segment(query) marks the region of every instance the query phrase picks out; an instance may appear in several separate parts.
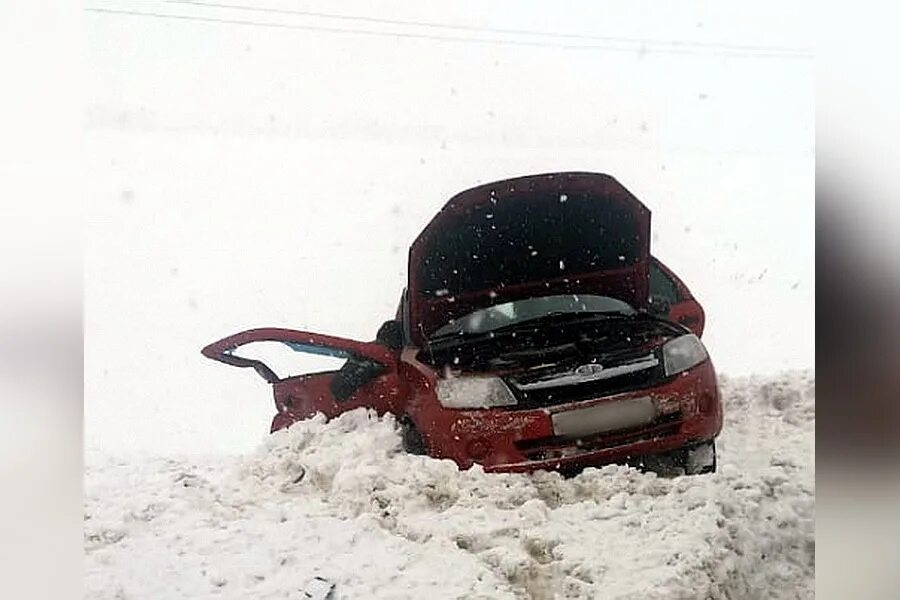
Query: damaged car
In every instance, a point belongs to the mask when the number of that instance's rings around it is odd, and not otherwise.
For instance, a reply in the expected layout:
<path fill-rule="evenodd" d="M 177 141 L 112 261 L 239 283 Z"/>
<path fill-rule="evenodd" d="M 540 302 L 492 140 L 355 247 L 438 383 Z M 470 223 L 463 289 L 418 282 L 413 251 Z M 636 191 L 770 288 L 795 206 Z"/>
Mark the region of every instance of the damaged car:
<path fill-rule="evenodd" d="M 409 247 L 408 280 L 395 317 L 382 325 L 374 341 L 357 341 L 316 333 L 277 328 L 253 329 L 230 336 L 204 347 L 204 356 L 233 366 L 253 368 L 273 386 L 276 414 L 270 427 L 273 432 L 321 412 L 330 418 L 362 406 L 397 417 L 406 451 L 452 460 L 463 469 L 479 463 L 487 472 L 571 471 L 614 462 L 632 464 L 664 474 L 700 474 L 716 470 L 715 439 L 722 426 L 722 410 L 715 371 L 701 337 L 705 324 L 704 311 L 683 282 L 650 252 L 651 214 L 647 207 L 611 176 L 597 173 L 571 172 L 527 176 L 481 185 L 453 196 Z M 342 362 L 337 369 L 282 377 L 264 361 L 240 352 L 254 342 L 276 342 L 294 352 L 327 356 Z"/>

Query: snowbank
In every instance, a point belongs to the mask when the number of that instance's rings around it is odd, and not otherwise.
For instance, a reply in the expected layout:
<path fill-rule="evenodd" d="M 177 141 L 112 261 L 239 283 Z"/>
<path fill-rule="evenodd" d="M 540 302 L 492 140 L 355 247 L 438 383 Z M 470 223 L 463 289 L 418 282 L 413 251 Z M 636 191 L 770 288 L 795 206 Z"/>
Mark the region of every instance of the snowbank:
<path fill-rule="evenodd" d="M 814 375 L 802 372 L 773 377 L 722 378 L 727 417 L 719 448 L 720 472 L 709 476 L 663 479 L 618 465 L 589 470 L 568 480 L 554 473 L 487 475 L 477 468 L 460 472 L 453 463 L 403 454 L 393 420 L 357 410 L 331 422 L 315 419 L 270 436 L 255 454 L 242 458 L 170 459 L 123 462 L 99 455 L 89 456 L 86 485 L 85 539 L 88 595 L 103 598 L 242 598 L 299 597 L 304 584 L 317 574 L 336 582 L 335 598 L 756 598 L 813 597 L 814 553 Z M 298 485 L 286 485 L 303 473 Z"/>

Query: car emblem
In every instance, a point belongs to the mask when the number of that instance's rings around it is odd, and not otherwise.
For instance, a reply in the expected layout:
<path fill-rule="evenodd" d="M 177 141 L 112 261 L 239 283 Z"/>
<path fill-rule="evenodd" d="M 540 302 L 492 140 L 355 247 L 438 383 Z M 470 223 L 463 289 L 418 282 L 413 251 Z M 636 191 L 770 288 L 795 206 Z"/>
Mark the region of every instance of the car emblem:
<path fill-rule="evenodd" d="M 587 376 L 597 374 L 603 371 L 604 369 L 603 365 L 595 363 L 589 363 L 591 364 L 579 365 L 575 370 L 575 374 Z"/>

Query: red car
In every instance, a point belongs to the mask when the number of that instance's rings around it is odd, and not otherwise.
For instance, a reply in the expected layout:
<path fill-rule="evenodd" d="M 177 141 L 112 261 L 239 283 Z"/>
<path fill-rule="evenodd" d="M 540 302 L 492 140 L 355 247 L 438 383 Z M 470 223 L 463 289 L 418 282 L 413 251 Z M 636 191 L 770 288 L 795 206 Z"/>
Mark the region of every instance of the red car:
<path fill-rule="evenodd" d="M 235 366 L 252 367 L 273 385 L 277 411 L 270 429 L 275 431 L 320 412 L 329 418 L 361 406 L 397 416 L 406 450 L 454 460 L 463 469 L 477 463 L 490 472 L 569 471 L 612 462 L 626 462 L 667 474 L 715 471 L 715 439 L 722 426 L 722 411 L 714 368 L 700 339 L 705 315 L 685 285 L 650 253 L 650 211 L 615 179 L 603 174 L 573 172 L 528 176 L 482 185 L 454 195 L 414 241 L 409 251 L 408 280 L 395 319 L 384 323 L 372 343 L 274 327 L 247 331 L 220 340 L 202 349 L 206 357 Z M 235 353 L 242 345 L 260 341 L 280 342 L 300 353 L 324 354 L 346 360 L 338 370 L 280 378 L 264 362 Z"/>

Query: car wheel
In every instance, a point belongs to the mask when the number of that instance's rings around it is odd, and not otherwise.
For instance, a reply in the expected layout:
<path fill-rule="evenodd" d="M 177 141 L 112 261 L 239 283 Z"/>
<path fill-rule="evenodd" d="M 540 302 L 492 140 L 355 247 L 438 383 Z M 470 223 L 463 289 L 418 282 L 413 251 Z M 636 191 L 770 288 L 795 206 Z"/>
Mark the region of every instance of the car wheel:
<path fill-rule="evenodd" d="M 403 448 L 407 453 L 417 455 L 422 455 L 426 454 L 427 449 L 425 445 L 423 437 L 409 417 L 403 417 L 400 422 L 401 443 Z"/>
<path fill-rule="evenodd" d="M 715 441 L 710 441 L 688 448 L 685 452 L 684 470 L 687 475 L 714 473 L 717 467 L 717 462 Z"/>
<path fill-rule="evenodd" d="M 642 470 L 656 473 L 660 477 L 664 477 L 669 478 L 685 474 L 685 451 L 681 449 L 673 451 L 644 456 L 641 463 Z"/>
<path fill-rule="evenodd" d="M 654 472 L 661 477 L 673 477 L 683 475 L 696 475 L 716 472 L 717 468 L 715 442 L 709 441 L 690 447 L 659 454 L 645 456 L 642 461 L 642 469 Z"/>

